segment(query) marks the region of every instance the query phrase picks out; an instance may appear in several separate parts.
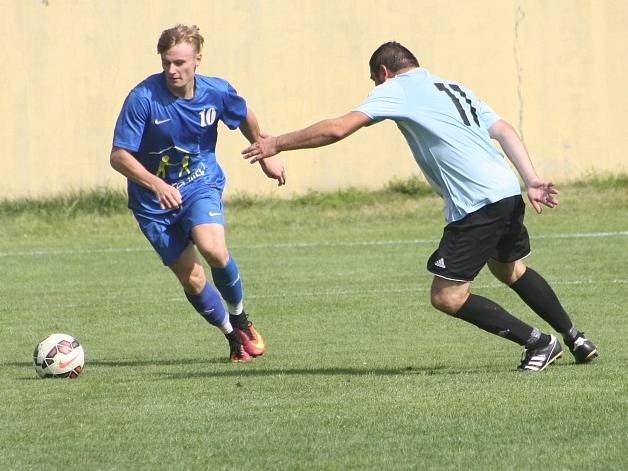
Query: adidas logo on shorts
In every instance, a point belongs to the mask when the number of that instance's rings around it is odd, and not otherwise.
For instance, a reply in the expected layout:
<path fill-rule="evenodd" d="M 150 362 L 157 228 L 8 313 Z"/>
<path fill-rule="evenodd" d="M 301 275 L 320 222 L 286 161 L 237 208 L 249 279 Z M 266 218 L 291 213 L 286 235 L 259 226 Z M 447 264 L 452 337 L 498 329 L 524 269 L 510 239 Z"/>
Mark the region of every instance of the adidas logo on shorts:
<path fill-rule="evenodd" d="M 446 267 L 445 263 L 443 258 L 441 258 L 435 262 L 434 261 L 434 265 L 440 268 L 445 269 Z"/>

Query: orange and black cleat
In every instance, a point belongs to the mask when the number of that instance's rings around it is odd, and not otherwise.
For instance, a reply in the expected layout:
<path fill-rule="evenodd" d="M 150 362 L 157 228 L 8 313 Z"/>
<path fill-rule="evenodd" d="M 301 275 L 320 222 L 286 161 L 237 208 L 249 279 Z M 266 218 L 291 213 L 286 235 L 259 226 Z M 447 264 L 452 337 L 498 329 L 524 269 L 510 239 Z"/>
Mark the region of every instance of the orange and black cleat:
<path fill-rule="evenodd" d="M 248 362 L 251 360 L 251 356 L 247 352 L 242 343 L 239 339 L 239 335 L 234 331 L 230 333 L 225 335 L 229 343 L 230 351 L 230 361 L 234 363 L 243 362 Z"/>
<path fill-rule="evenodd" d="M 248 319 L 243 311 L 239 316 L 231 315 L 230 320 L 234 329 L 245 350 L 250 356 L 255 357 L 260 356 L 265 353 L 266 349 L 265 342 L 263 338 Z"/>

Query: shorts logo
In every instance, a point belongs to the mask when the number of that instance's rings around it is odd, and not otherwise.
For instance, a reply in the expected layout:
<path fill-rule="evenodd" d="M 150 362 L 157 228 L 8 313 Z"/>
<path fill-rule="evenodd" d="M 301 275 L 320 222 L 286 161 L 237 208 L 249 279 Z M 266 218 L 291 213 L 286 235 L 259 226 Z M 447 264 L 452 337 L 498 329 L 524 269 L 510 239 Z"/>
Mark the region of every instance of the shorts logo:
<path fill-rule="evenodd" d="M 167 119 L 155 119 L 154 122 L 155 125 L 159 125 L 169 121 L 171 121 L 171 119 L 169 118 Z"/>
<path fill-rule="evenodd" d="M 446 267 L 445 263 L 443 258 L 441 258 L 435 262 L 434 261 L 434 265 L 440 268 L 445 269 Z"/>
<path fill-rule="evenodd" d="M 209 211 L 209 213 L 208 213 L 210 217 L 220 216 L 221 214 L 221 212 L 215 212 Z"/>

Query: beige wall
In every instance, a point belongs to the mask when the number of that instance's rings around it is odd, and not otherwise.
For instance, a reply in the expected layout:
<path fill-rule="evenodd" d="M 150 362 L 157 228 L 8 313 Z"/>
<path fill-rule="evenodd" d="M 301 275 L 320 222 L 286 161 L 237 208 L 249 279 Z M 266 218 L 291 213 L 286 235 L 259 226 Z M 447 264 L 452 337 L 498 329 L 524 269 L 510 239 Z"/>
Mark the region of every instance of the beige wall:
<path fill-rule="evenodd" d="M 623 126 L 628 107 L 626 45 L 628 41 L 628 1 L 622 0 L 365 0 L 129 0 L 0 0 L 2 11 L 0 33 L 3 92 L 0 96 L 2 119 L 0 137 L 4 147 L 4 176 L 0 199 L 56 193 L 102 185 L 121 186 L 124 180 L 109 167 L 108 161 L 113 125 L 125 96 L 136 83 L 161 67 L 154 45 L 161 30 L 178 22 L 198 24 L 207 41 L 201 73 L 227 78 L 246 99 L 267 132 L 285 132 L 351 110 L 371 90 L 367 62 L 373 49 L 386 40 L 397 39 L 414 51 L 422 65 L 436 73 L 464 83 L 521 130 L 540 174 L 562 182 L 591 172 L 628 172 L 628 135 Z M 327 190 L 343 186 L 380 187 L 393 177 L 406 177 L 419 172 L 402 138 L 390 121 L 364 130 L 331 147 L 283 154 L 289 177 L 289 188 L 280 191 L 238 155 L 247 142 L 239 133 L 221 129 L 217 154 L 229 178 L 228 193 L 290 194 L 311 189 Z"/>

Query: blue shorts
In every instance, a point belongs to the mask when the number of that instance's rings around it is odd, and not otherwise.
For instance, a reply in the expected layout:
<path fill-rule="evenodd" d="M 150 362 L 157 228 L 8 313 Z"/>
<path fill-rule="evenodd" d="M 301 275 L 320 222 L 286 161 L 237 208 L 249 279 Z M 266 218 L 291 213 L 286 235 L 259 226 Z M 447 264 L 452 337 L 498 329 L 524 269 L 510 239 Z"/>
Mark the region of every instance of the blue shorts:
<path fill-rule="evenodd" d="M 189 200 L 184 200 L 182 206 L 163 215 L 149 215 L 133 212 L 141 230 L 161 258 L 164 265 L 169 266 L 177 260 L 191 241 L 191 231 L 194 226 L 202 224 L 212 223 L 224 225 L 224 212 L 221 198 L 222 194 L 220 189 L 209 187 Z"/>

